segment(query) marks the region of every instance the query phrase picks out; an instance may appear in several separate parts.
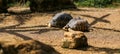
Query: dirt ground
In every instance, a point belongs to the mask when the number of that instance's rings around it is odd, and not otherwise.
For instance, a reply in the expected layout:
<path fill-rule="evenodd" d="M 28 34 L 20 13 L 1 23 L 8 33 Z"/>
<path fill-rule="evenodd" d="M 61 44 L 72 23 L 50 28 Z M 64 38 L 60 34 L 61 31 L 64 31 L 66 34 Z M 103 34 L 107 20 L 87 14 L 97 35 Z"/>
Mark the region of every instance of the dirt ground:
<path fill-rule="evenodd" d="M 31 39 L 39 40 L 39 41 L 52 46 L 53 47 L 59 52 L 62 54 L 120 54 L 120 23 L 120 8 L 114 9 L 106 8 L 102 9 L 92 8 L 78 8 L 80 9 L 70 10 L 66 10 L 51 12 L 43 13 L 39 13 L 21 14 L 12 14 L 4 16 L 1 13 L 0 16 L 0 36 L 15 36 L 20 37 L 26 40 Z M 88 32 L 85 32 L 86 37 L 87 35 L 89 46 L 91 47 L 80 49 L 67 49 L 61 48 L 61 39 L 62 41 L 64 31 L 62 29 L 56 28 L 48 28 L 46 25 L 51 19 L 54 14 L 58 13 L 59 12 L 65 12 L 70 14 L 74 17 L 78 17 L 78 16 L 87 20 L 91 26 L 92 31 Z"/>

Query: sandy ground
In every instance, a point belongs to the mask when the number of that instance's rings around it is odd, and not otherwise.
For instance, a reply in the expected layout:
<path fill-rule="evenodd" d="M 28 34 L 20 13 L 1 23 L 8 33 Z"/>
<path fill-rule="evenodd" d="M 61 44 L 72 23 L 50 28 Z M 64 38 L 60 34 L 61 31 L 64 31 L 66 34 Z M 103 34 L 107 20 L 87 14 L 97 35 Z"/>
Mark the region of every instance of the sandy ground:
<path fill-rule="evenodd" d="M 105 8 L 107 9 L 88 8 L 79 8 L 81 9 L 71 10 L 65 10 L 53 12 L 43 13 L 39 13 L 21 14 L 17 14 L 19 15 L 12 14 L 5 16 L 4 17 L 1 13 L 0 16 L 0 36 L 15 36 L 20 37 L 26 40 L 31 39 L 39 40 L 39 41 L 47 44 L 52 46 L 53 47 L 59 52 L 62 54 L 120 54 L 120 23 L 120 8 L 115 9 L 111 9 Z M 90 47 L 82 49 L 67 49 L 61 48 L 61 39 L 62 41 L 64 31 L 62 29 L 56 28 L 48 28 L 46 25 L 51 19 L 54 14 L 58 13 L 59 12 L 65 12 L 70 14 L 74 17 L 78 17 L 78 16 L 87 20 L 91 26 L 91 30 L 92 28 L 93 30 L 89 32 L 85 32 L 86 37 L 87 35 L 89 45 Z"/>

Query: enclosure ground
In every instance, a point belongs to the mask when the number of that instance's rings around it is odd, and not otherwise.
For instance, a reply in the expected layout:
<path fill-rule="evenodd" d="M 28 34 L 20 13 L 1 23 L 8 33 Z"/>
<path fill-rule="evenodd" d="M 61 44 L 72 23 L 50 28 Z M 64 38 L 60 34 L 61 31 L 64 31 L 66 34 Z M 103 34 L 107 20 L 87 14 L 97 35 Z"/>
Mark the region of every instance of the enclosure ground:
<path fill-rule="evenodd" d="M 47 44 L 52 46 L 53 47 L 59 52 L 62 54 L 120 54 L 120 8 L 114 9 L 110 9 L 106 8 L 102 9 L 94 8 L 78 8 L 80 9 L 69 10 L 65 10 L 52 12 L 42 13 L 37 13 L 19 14 L 11 14 L 6 16 L 0 15 L 0 36 L 15 36 L 20 37 L 26 40 L 31 39 L 39 40 L 39 41 Z M 56 28 L 50 28 L 45 25 L 51 20 L 53 15 L 59 12 L 64 12 L 69 13 L 74 17 L 78 17 L 78 16 L 84 19 L 88 20 L 88 21 L 91 26 L 92 31 L 88 32 L 85 32 L 86 37 L 87 35 L 89 45 L 90 47 L 82 49 L 67 49 L 61 48 L 60 43 L 61 45 L 61 39 L 62 41 L 64 31 L 62 29 Z"/>

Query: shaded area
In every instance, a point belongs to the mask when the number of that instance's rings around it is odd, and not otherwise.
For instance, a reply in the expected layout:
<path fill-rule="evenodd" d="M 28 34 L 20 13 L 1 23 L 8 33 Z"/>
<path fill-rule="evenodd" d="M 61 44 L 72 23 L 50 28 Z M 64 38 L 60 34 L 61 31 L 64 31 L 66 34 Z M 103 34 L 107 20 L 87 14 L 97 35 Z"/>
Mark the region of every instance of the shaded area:
<path fill-rule="evenodd" d="M 120 49 L 116 49 L 106 48 L 103 47 L 103 48 L 98 47 L 90 46 L 91 49 L 87 51 L 93 51 L 102 52 L 102 51 L 107 53 L 108 54 L 120 53 Z"/>
<path fill-rule="evenodd" d="M 16 27 L 21 25 L 24 24 L 25 21 L 30 19 L 32 16 L 28 15 L 30 14 L 26 15 L 22 14 L 20 15 L 16 15 L 16 18 L 15 18 L 19 23 L 18 24 L 9 26 L 3 27 L 0 28 L 0 32 L 4 32 L 14 35 L 18 36 L 26 40 L 29 40 L 33 38 L 31 38 L 26 36 L 15 32 L 16 31 L 10 31 L 5 29 L 15 29 Z M 7 17 L 7 16 L 8 15 L 4 16 Z M 3 17 L 3 19 L 4 19 L 4 18 Z M 3 20 L 2 19 L 2 21 L 3 21 Z"/>
<path fill-rule="evenodd" d="M 17 25 L 18 26 L 21 24 L 17 24 L 15 25 L 8 26 L 4 27 L 1 27 L 0 30 L 11 29 L 15 29 Z"/>
<path fill-rule="evenodd" d="M 44 27 L 45 25 L 34 26 L 30 27 L 15 27 L 21 24 L 18 24 L 16 25 L 6 27 L 0 28 L 0 32 L 4 32 L 8 33 L 12 35 L 15 35 L 24 39 L 25 40 L 29 40 L 33 39 L 29 37 L 22 34 L 17 33 L 20 32 L 25 32 L 36 31 L 38 31 L 31 34 L 39 34 L 51 31 L 57 31 L 61 29 L 57 28 L 38 28 L 37 29 L 34 27 L 39 27 L 43 26 Z M 23 30 L 23 28 L 24 28 L 24 29 Z M 30 28 L 32 29 L 29 29 Z"/>
<path fill-rule="evenodd" d="M 96 27 L 92 27 L 98 29 L 108 30 L 116 32 L 120 32 L 120 30 L 117 30 L 108 28 L 104 28 Z"/>
<path fill-rule="evenodd" d="M 94 25 L 99 22 L 110 23 L 112 23 L 110 21 L 106 20 L 103 19 L 107 17 L 111 14 L 107 14 L 100 17 L 100 18 L 88 15 L 82 15 L 81 13 L 81 17 L 82 16 L 94 19 L 95 20 L 91 22 L 90 25 L 90 26 Z M 120 30 L 116 30 L 108 28 L 104 28 L 94 27 L 92 28 L 100 29 L 113 31 L 118 32 L 120 32 Z"/>
<path fill-rule="evenodd" d="M 39 34 L 50 31 L 57 31 L 61 29 L 41 29 L 37 32 L 32 33 L 35 34 Z"/>
<path fill-rule="evenodd" d="M 0 28 L 0 32 L 5 32 L 9 34 L 15 35 L 24 39 L 25 40 L 30 40 L 33 39 L 29 37 L 22 34 L 16 33 L 18 32 L 12 31 L 7 30 L 5 29 L 11 28 L 15 28 L 17 26 L 15 25 L 13 26 L 2 28 Z"/>
<path fill-rule="evenodd" d="M 23 30 L 23 31 L 22 30 L 5 30 L 9 28 L 10 29 L 10 28 L 13 28 L 13 27 L 16 28 L 16 25 L 8 27 L 2 29 L 0 28 L 0 32 L 5 32 L 5 33 L 11 34 L 11 35 L 14 35 L 16 36 L 19 37 L 25 40 L 26 41 L 18 44 L 16 43 L 16 45 L 8 45 L 3 47 L 3 45 L 2 44 L 0 44 L 0 50 L 4 51 L 0 53 L 4 53 L 4 54 L 15 54 L 18 53 L 19 54 L 19 53 L 22 54 L 23 52 L 25 52 L 25 54 L 27 53 L 33 54 L 33 53 L 30 53 L 30 52 L 33 52 L 34 51 L 34 52 L 37 52 L 37 53 L 34 53 L 34 54 L 41 53 L 41 54 L 53 54 L 54 53 L 54 54 L 61 54 L 53 48 L 50 46 L 36 40 L 36 39 L 35 42 L 33 42 L 35 40 L 31 38 L 29 36 L 26 36 L 22 34 L 20 34 L 16 32 L 20 32 L 20 31 L 24 32 L 25 30 Z M 33 29 L 33 30 L 38 31 L 39 29 L 36 29 L 37 30 Z M 48 30 L 44 32 L 50 31 L 50 30 Z M 28 30 L 28 31 L 31 31 L 31 30 Z M 31 41 L 29 42 L 29 41 Z M 15 47 L 17 47 L 15 48 Z M 26 30 L 27 31 L 27 30 Z M 34 51 L 35 50 L 35 51 Z"/>
<path fill-rule="evenodd" d="M 7 13 L 8 5 L 7 4 L 7 0 L 0 0 L 0 13 Z"/>
<path fill-rule="evenodd" d="M 0 51 L 2 50 L 4 52 L 0 52 L 1 53 L 6 54 L 14 54 L 18 53 L 19 54 L 23 54 L 25 51 L 25 54 L 29 53 L 30 54 L 39 54 L 37 53 L 44 54 L 54 54 L 52 53 L 57 54 L 61 54 L 55 50 L 55 49 L 50 46 L 40 42 L 36 40 L 34 41 L 36 42 L 31 42 L 29 43 L 29 40 L 34 40 L 34 39 L 30 37 L 23 34 L 17 33 L 20 32 L 25 32 L 29 31 L 27 32 L 32 31 L 38 31 L 42 29 L 34 29 L 37 27 L 48 27 L 45 25 L 32 26 L 28 27 L 20 27 L 18 26 L 25 24 L 23 23 L 27 21 L 25 20 L 30 20 L 30 19 L 32 16 L 20 14 L 18 15 L 16 15 L 15 21 L 16 19 L 19 23 L 18 24 L 9 26 L 3 27 L 0 28 L 0 33 L 7 33 L 11 35 L 14 35 L 23 39 L 26 41 L 28 41 L 28 42 L 24 42 L 18 45 L 17 42 L 15 46 L 13 45 L 8 45 L 3 47 L 2 43 L 1 45 L 0 43 Z M 50 31 L 48 28 L 47 30 L 43 31 L 43 33 L 46 32 Z M 33 29 L 28 29 L 31 28 Z M 32 52 L 34 53 L 31 53 Z"/>
<path fill-rule="evenodd" d="M 6 17 L 11 15 L 7 13 L 3 13 L 1 14 L 0 15 L 0 23 L 2 23 L 3 22 L 5 18 L 8 18 Z"/>
<path fill-rule="evenodd" d="M 10 31 L 3 31 L 8 33 L 9 33 L 9 34 L 18 36 L 19 37 L 24 39 L 25 40 L 31 40 L 33 39 L 29 37 L 22 34 L 16 33 L 18 32 Z"/>
<path fill-rule="evenodd" d="M 5 14 L 1 17 L 0 15 L 0 22 L 1 24 L 4 20 L 6 18 L 11 15 L 15 16 L 15 20 L 19 22 L 19 24 L 15 26 L 23 25 L 25 21 L 30 20 L 32 17 L 31 13 L 27 14 L 15 14 L 7 13 L 3 13 Z"/>
<path fill-rule="evenodd" d="M 0 16 L 0 23 L 2 23 L 6 17 L 7 16 Z"/>
<path fill-rule="evenodd" d="M 38 33 L 41 34 L 41 33 L 47 32 L 51 30 L 58 30 L 58 29 L 41 29 L 41 28 L 39 28 L 39 27 L 47 27 L 47 25 L 30 26 L 30 27 L 19 27 L 20 25 L 23 25 L 25 21 L 26 22 L 27 20 L 30 20 L 33 16 L 31 13 L 27 13 L 27 14 L 14 14 L 14 13 L 9 13 L 11 15 L 15 16 L 15 20 L 18 21 L 18 24 L 12 25 L 11 26 L 5 26 L 5 27 L 2 27 L 0 28 L 0 32 L 5 32 L 12 35 L 15 35 L 24 39 L 24 40 L 31 40 L 32 38 L 29 37 L 29 36 L 26 36 L 17 32 L 27 32 L 27 31 L 29 32 L 29 31 L 39 31 L 34 33 Z M 1 20 L 3 22 L 5 18 L 7 17 L 7 15 L 4 15 L 4 17 L 2 18 L 2 20 Z M 38 29 L 35 29 L 36 27 L 38 27 Z M 51 14 L 51 12 L 47 14 Z M 29 29 L 29 28 L 32 28 L 32 29 Z M 52 14 L 53 14 L 53 13 Z M 55 14 L 55 13 L 54 13 Z"/>
<path fill-rule="evenodd" d="M 68 9 L 66 10 L 73 11 L 84 11 L 91 12 L 95 12 L 99 10 L 93 10 L 87 9 L 77 8 L 75 9 Z"/>
<path fill-rule="evenodd" d="M 80 15 L 86 17 L 93 18 L 94 20 L 91 24 L 90 22 L 90 26 L 94 25 L 98 22 L 110 23 L 110 21 L 106 20 L 103 19 L 107 17 L 111 14 L 108 14 L 104 15 L 99 18 L 93 16 L 87 15 Z"/>
<path fill-rule="evenodd" d="M 22 39 L 17 37 L 13 37 L 3 36 L 4 37 L 0 38 L 0 54 L 39 54 L 37 53 L 42 54 L 61 54 L 59 52 L 54 49 L 54 48 L 49 45 L 47 45 L 39 41 L 35 40 L 30 40 L 32 39 L 28 40 L 22 40 Z M 13 33 L 16 34 L 18 33 Z"/>
<path fill-rule="evenodd" d="M 20 15 L 16 15 L 15 20 L 17 20 L 19 23 L 19 25 L 23 25 L 26 20 L 30 20 L 32 17 L 32 15 L 28 14 L 24 14 L 26 15 L 22 14 Z"/>
<path fill-rule="evenodd" d="M 42 27 L 47 27 L 47 25 L 36 25 L 38 26 L 34 26 L 24 27 L 17 27 L 17 29 L 22 29 L 31 28 Z"/>
<path fill-rule="evenodd" d="M 46 29 L 45 28 L 43 29 L 39 28 L 42 27 L 47 27 L 47 25 L 41 25 L 35 26 L 23 27 L 19 27 L 19 26 L 24 24 L 25 21 L 26 23 L 26 21 L 31 19 L 34 15 L 33 15 L 30 13 L 24 13 L 26 14 L 21 13 L 17 14 L 13 13 L 8 13 L 11 15 L 15 16 L 15 20 L 18 21 L 18 24 L 9 26 L 2 27 L 0 28 L 0 32 L 5 32 L 12 35 L 15 35 L 24 39 L 25 40 L 29 40 L 33 39 L 28 36 L 26 36 L 22 34 L 18 33 L 19 32 L 26 32 L 35 31 L 39 31 L 34 33 L 38 34 L 37 33 L 39 34 L 53 30 L 60 30 L 58 29 L 48 29 L 50 28 Z M 44 13 L 47 15 L 48 14 L 55 14 L 59 11 L 53 13 L 53 12 Z M 0 21 L 4 21 L 4 19 L 5 18 L 8 16 L 4 16 L 4 18 L 2 18 L 3 20 Z M 45 14 L 43 13 L 45 12 L 41 13 L 41 15 Z M 37 28 L 37 29 L 34 28 L 38 27 Z M 28 29 L 31 28 L 33 29 Z M 35 12 L 35 14 L 36 14 L 36 13 Z M 38 12 L 38 14 L 39 14 L 39 13 Z"/>
<path fill-rule="evenodd" d="M 30 0 L 30 8 L 32 12 L 38 12 L 49 11 L 53 11 L 63 9 L 76 8 L 75 3 L 74 5 L 73 0 Z"/>
<path fill-rule="evenodd" d="M 34 29 L 36 28 L 26 29 L 20 29 L 14 28 L 16 29 L 7 29 L 7 31 L 16 32 L 24 32 L 35 31 L 39 31 L 34 33 L 39 33 L 39 34 L 50 31 L 57 31 L 61 29 L 57 28 L 42 28 Z"/>
<path fill-rule="evenodd" d="M 105 52 L 107 54 L 111 54 L 120 53 L 120 48 L 116 49 L 109 48 L 103 47 L 99 47 L 89 46 L 85 48 L 78 48 L 77 50 L 89 51 L 98 52 Z"/>

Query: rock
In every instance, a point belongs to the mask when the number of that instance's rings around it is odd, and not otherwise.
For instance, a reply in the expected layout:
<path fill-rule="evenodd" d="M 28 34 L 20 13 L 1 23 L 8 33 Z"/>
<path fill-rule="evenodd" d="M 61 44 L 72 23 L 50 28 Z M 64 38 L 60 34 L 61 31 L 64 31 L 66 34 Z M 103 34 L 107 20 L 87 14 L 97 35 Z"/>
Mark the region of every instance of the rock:
<path fill-rule="evenodd" d="M 62 41 L 62 47 L 65 48 L 71 48 L 72 49 L 77 48 L 81 48 L 89 46 L 88 45 L 87 41 L 87 37 L 85 36 L 83 32 L 77 31 L 71 31 L 69 32 L 64 32 L 64 37 Z"/>
<path fill-rule="evenodd" d="M 50 46 L 35 40 L 26 40 L 28 41 L 24 41 L 20 43 L 19 43 L 14 47 L 18 50 L 18 54 L 59 54 L 59 53 L 55 51 L 55 49 Z"/>
<path fill-rule="evenodd" d="M 24 40 L 20 38 L 16 37 L 6 37 L 8 36 L 4 37 L 6 36 L 0 38 L 0 53 L 3 54 L 59 54 L 55 49 L 50 46 L 36 40 Z"/>
<path fill-rule="evenodd" d="M 0 50 L 1 52 L 0 53 L 5 54 L 17 54 L 17 50 L 13 47 L 18 43 L 24 41 L 23 39 L 18 37 L 12 36 L 1 36 L 0 39 Z"/>

